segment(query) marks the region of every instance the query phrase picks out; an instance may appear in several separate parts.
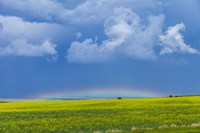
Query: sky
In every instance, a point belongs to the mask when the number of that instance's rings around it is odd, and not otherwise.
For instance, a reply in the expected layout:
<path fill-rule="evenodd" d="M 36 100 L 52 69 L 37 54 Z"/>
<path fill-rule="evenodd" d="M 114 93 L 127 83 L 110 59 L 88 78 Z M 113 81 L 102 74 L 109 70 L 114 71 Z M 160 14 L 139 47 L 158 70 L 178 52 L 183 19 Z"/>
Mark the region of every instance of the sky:
<path fill-rule="evenodd" d="M 200 0 L 97 0 L 0 0 L 0 98 L 21 98 L 44 97 L 74 97 L 117 96 L 140 97 L 164 96 L 173 95 L 195 95 L 200 94 L 200 38 L 199 34 L 200 30 Z"/>

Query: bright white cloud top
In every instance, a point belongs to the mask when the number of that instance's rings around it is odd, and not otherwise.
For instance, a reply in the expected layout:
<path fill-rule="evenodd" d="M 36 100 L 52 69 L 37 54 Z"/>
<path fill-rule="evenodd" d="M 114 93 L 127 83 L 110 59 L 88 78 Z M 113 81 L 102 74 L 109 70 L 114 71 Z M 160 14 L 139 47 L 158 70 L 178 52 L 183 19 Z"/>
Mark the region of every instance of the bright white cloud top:
<path fill-rule="evenodd" d="M 56 45 L 51 43 L 47 40 L 40 44 L 35 44 L 29 43 L 25 40 L 21 39 L 17 40 L 12 41 L 9 45 L 5 46 L 7 47 L 0 48 L 0 55 L 2 56 L 6 56 L 10 55 L 19 56 L 36 57 L 48 55 L 56 55 L 57 53 L 56 48 L 55 50 L 56 46 Z"/>
<path fill-rule="evenodd" d="M 54 36 L 54 34 L 58 32 L 58 30 L 62 28 L 60 26 L 55 24 L 41 23 L 31 22 L 27 22 L 20 18 L 16 17 L 4 16 L 0 16 L 1 29 L 0 32 L 0 38 L 1 42 L 0 47 L 0 55 L 3 56 L 11 56 L 9 55 L 16 56 L 27 56 L 29 57 L 34 56 L 34 57 L 38 56 L 53 55 L 57 54 L 56 47 L 56 45 L 51 43 L 48 39 L 49 37 Z"/>
<path fill-rule="evenodd" d="M 192 48 L 184 42 L 184 38 L 182 34 L 180 32 L 181 30 L 185 30 L 185 25 L 183 23 L 179 23 L 181 24 L 178 24 L 174 26 L 169 27 L 165 34 L 166 35 L 161 35 L 159 39 L 161 41 L 161 45 L 162 49 L 160 52 L 161 55 L 176 53 L 176 52 L 180 53 L 197 54 L 199 53 L 199 51 L 193 48 Z"/>
<path fill-rule="evenodd" d="M 97 62 L 106 61 L 120 56 L 124 56 L 129 57 L 133 59 L 142 59 L 149 60 L 157 58 L 156 52 L 155 52 L 154 48 L 160 45 L 162 48 L 160 52 L 160 55 L 176 53 L 180 53 L 181 52 L 191 54 L 197 54 L 199 50 L 192 49 L 189 45 L 185 44 L 182 36 L 179 31 L 185 28 L 185 24 L 178 24 L 173 27 L 169 27 L 165 35 L 162 35 L 163 27 L 165 18 L 164 14 L 159 14 L 161 15 L 155 16 L 151 15 L 147 17 L 148 23 L 149 24 L 145 24 L 141 22 L 141 18 L 134 12 L 130 9 L 121 7 L 122 8 L 115 8 L 112 15 L 105 20 L 104 23 L 105 34 L 107 37 L 107 39 L 102 41 L 102 44 L 98 44 L 92 41 L 92 39 L 87 39 L 82 42 L 72 42 L 71 46 L 68 51 L 68 55 L 67 57 L 70 62 Z M 156 43 L 160 40 L 159 44 Z"/>
<path fill-rule="evenodd" d="M 104 40 L 102 44 L 98 44 L 92 41 L 92 39 L 87 39 L 81 43 L 82 42 L 73 42 L 70 47 L 68 51 L 68 60 L 73 62 L 74 61 L 88 62 L 93 61 L 97 62 L 113 58 L 119 55 L 124 55 L 132 58 L 147 59 L 151 59 L 155 58 L 155 53 L 153 49 L 157 36 L 161 34 L 162 25 L 164 20 L 164 15 L 154 16 L 148 16 L 148 25 L 142 25 L 140 21 L 140 17 L 129 8 L 115 8 L 112 16 L 106 19 L 104 23 L 105 33 L 108 39 Z"/>

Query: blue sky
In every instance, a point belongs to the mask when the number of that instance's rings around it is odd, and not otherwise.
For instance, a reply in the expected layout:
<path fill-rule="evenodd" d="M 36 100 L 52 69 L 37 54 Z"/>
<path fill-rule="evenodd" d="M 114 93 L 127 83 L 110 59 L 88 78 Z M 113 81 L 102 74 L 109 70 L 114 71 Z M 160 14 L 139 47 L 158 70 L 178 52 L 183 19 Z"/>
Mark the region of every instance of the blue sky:
<path fill-rule="evenodd" d="M 0 97 L 51 97 L 86 96 L 163 96 L 171 94 L 176 95 L 181 95 L 200 94 L 200 73 L 199 69 L 200 65 L 200 39 L 199 35 L 200 29 L 200 1 L 196 0 L 112 0 L 40 0 L 0 0 L 0 7 Z"/>

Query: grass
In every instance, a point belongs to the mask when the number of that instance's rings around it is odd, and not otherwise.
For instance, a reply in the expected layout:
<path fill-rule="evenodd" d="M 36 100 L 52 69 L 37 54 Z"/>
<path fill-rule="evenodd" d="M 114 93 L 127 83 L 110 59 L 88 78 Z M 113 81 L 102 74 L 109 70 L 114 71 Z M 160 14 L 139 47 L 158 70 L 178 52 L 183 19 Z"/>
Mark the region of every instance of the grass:
<path fill-rule="evenodd" d="M 132 99 L 123 99 L 119 100 L 115 99 L 111 100 L 86 100 L 58 101 L 24 102 L 4 102 L 0 103 L 0 132 L 3 133 L 63 133 L 107 133 L 116 132 L 131 133 L 138 132 L 142 133 L 148 132 L 152 133 L 175 132 L 200 132 L 200 96 L 192 96 L 190 97 L 183 97 L 161 98 Z"/>

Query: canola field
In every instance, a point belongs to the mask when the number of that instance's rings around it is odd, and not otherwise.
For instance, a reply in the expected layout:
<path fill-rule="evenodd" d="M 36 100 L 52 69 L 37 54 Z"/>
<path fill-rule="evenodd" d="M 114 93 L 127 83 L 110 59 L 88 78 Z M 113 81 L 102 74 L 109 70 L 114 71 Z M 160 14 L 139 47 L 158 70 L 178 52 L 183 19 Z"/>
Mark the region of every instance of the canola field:
<path fill-rule="evenodd" d="M 0 102 L 0 133 L 136 133 L 160 133 L 167 132 L 165 133 L 184 132 L 200 132 L 200 96 L 194 96 L 192 97 L 183 97 L 161 98 L 152 98 L 130 99 L 123 99 L 119 100 L 115 99 L 107 100 L 77 100 L 55 101 L 46 101 L 24 102 Z"/>

